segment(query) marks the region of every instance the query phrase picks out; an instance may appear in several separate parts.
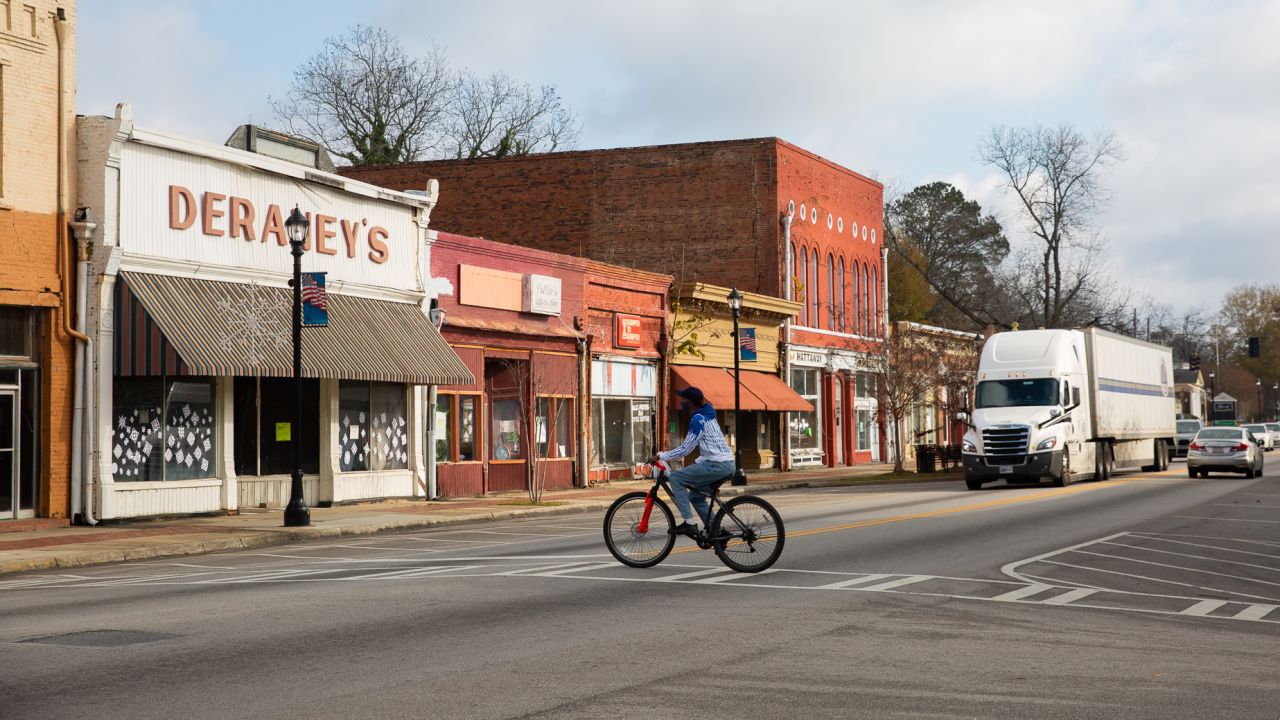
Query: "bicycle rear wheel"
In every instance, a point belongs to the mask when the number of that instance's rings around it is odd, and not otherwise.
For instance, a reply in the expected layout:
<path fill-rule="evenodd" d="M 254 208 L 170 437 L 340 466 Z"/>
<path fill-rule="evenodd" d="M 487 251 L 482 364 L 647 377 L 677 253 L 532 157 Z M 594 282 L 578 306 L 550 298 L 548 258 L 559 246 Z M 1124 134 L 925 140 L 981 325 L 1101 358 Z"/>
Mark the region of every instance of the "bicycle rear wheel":
<path fill-rule="evenodd" d="M 762 499 L 754 496 L 739 496 L 728 501 L 716 515 L 712 528 L 712 535 L 722 537 L 714 545 L 715 553 L 724 564 L 735 571 L 753 573 L 767 569 L 780 557 L 785 541 L 785 532 L 782 519 L 774 507 Z"/>
<path fill-rule="evenodd" d="M 676 537 L 668 531 L 674 527 L 673 515 L 665 503 L 655 496 L 653 506 L 645 533 L 640 531 L 640 524 L 643 518 L 647 492 L 634 492 L 624 495 L 614 502 L 605 515 L 603 528 L 606 545 L 612 555 L 622 563 L 632 567 L 643 568 L 654 566 L 666 558 L 675 544 Z"/>

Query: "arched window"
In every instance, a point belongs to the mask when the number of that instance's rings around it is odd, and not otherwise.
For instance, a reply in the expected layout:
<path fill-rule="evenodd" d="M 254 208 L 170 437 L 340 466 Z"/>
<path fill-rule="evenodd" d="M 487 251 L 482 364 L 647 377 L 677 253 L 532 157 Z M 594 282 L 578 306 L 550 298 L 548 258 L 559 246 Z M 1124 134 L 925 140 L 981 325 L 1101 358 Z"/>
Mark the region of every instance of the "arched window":
<path fill-rule="evenodd" d="M 877 272 L 876 268 L 872 266 L 871 273 L 871 335 L 874 337 L 879 337 L 881 328 L 880 321 L 880 315 L 878 301 L 879 297 L 878 293 Z"/>
<path fill-rule="evenodd" d="M 797 298 L 802 300 L 802 306 L 800 312 L 799 319 L 800 325 L 808 325 L 808 312 L 809 298 L 813 290 L 809 285 L 808 280 L 808 255 L 806 249 L 800 247 L 799 262 L 799 273 L 798 278 L 799 286 L 796 288 L 798 293 Z"/>
<path fill-rule="evenodd" d="M 834 257 L 828 253 L 827 264 L 827 329 L 832 330 L 837 330 L 836 319 L 836 308 L 839 296 L 836 290 Z"/>
<path fill-rule="evenodd" d="M 820 320 L 819 307 L 820 291 L 819 293 L 820 261 L 818 251 L 815 249 L 811 251 L 811 262 L 810 266 L 811 280 L 813 291 L 811 295 L 810 318 L 810 327 L 819 327 Z"/>
<path fill-rule="evenodd" d="M 841 332 L 846 332 L 846 325 L 847 321 L 845 313 L 846 307 L 846 287 L 845 264 L 843 257 L 838 259 L 837 276 L 837 325 L 835 329 Z"/>
<path fill-rule="evenodd" d="M 861 287 L 860 276 L 860 264 L 855 260 L 851 262 L 851 318 L 850 333 L 859 334 L 859 325 L 861 317 L 860 306 L 860 291 Z"/>
<path fill-rule="evenodd" d="M 790 253 L 787 262 L 787 266 L 786 270 L 787 274 L 786 281 L 788 289 L 788 294 L 787 299 L 794 301 L 796 297 L 797 289 L 796 285 L 797 281 L 796 272 L 796 248 L 795 243 L 790 243 Z"/>
<path fill-rule="evenodd" d="M 868 265 L 863 265 L 863 291 L 861 300 L 862 304 L 862 323 L 860 333 L 865 336 L 869 334 L 870 324 L 869 309 L 870 311 L 869 300 L 870 296 L 869 273 Z"/>

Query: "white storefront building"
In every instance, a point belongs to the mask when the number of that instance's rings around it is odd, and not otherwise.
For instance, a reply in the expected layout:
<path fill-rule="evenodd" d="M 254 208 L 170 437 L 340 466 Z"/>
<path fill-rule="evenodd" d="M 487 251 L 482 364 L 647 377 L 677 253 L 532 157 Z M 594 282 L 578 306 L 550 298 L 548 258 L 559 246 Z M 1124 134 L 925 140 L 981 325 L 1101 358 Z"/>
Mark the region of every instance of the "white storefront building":
<path fill-rule="evenodd" d="M 82 283 L 89 351 L 80 368 L 84 399 L 77 411 L 83 449 L 77 495 L 89 516 L 103 519 L 226 511 L 287 503 L 295 442 L 301 445 L 305 500 L 309 505 L 425 494 L 429 479 L 421 385 L 471 382 L 471 375 L 428 320 L 429 256 L 428 219 L 436 200 L 435 182 L 422 193 L 398 193 L 263 155 L 176 138 L 135 127 L 128 105 L 120 105 L 115 116 L 79 119 L 79 222 L 74 224 L 88 281 Z M 303 272 L 327 272 L 329 326 L 303 329 L 303 423 L 295 428 L 290 310 L 292 261 L 283 222 L 296 205 L 309 217 L 311 228 L 302 262 Z"/>

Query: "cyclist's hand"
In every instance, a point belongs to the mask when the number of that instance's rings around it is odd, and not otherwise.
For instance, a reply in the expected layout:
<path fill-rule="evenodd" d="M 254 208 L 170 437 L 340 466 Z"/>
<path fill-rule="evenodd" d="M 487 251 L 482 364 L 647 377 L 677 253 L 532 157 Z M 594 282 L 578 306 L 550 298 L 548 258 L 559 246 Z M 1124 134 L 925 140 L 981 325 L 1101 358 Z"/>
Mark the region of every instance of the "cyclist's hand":
<path fill-rule="evenodd" d="M 660 459 L 658 455 L 652 455 L 646 462 L 646 464 L 653 465 L 657 463 Z"/>

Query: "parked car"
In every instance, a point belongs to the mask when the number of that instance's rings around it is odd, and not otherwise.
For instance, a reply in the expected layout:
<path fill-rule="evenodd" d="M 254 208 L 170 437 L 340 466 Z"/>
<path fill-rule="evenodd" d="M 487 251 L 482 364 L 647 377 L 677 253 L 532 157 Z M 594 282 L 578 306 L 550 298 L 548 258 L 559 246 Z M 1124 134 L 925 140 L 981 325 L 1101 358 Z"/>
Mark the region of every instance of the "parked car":
<path fill-rule="evenodd" d="M 1253 435 L 1243 427 L 1206 427 L 1199 431 L 1188 446 L 1187 467 L 1189 477 L 1208 476 L 1209 471 L 1222 472 L 1241 472 L 1249 479 L 1259 476 L 1263 470 L 1263 451 L 1255 441 Z"/>
<path fill-rule="evenodd" d="M 1242 426 L 1246 431 L 1254 436 L 1257 442 L 1264 451 L 1271 451 L 1275 446 L 1270 432 L 1265 424 L 1256 423 L 1254 424 L 1247 424 Z"/>
<path fill-rule="evenodd" d="M 1204 421 L 1197 419 L 1181 419 L 1176 421 L 1176 441 L 1174 453 L 1174 457 L 1181 457 L 1185 458 L 1187 455 L 1187 448 L 1193 438 L 1205 425 Z"/>
<path fill-rule="evenodd" d="M 1271 437 L 1272 447 L 1280 447 L 1280 422 L 1265 423 L 1265 424 Z"/>

